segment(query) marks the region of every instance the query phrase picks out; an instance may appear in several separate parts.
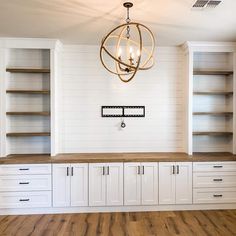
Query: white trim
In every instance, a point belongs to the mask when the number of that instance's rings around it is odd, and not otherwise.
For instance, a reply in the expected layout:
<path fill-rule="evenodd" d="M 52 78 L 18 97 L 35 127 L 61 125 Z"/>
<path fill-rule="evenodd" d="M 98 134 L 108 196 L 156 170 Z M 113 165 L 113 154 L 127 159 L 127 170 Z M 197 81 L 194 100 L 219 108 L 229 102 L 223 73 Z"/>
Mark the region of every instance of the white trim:
<path fill-rule="evenodd" d="M 187 54 L 188 62 L 188 66 L 187 70 L 188 78 L 187 82 L 188 86 L 188 97 L 187 102 L 188 108 L 187 113 L 188 111 L 187 118 L 187 122 L 188 125 L 187 130 L 187 139 L 188 143 L 187 148 L 187 153 L 190 155 L 192 155 L 193 151 L 193 147 L 192 125 L 193 118 L 192 116 L 193 108 L 192 110 L 193 104 L 193 54 L 192 50 L 190 50 L 188 56 Z"/>
<path fill-rule="evenodd" d="M 0 155 L 1 157 L 6 156 L 6 63 L 7 49 L 3 48 L 0 48 L 0 117 L 1 115 L 0 124 L 0 128 L 1 126 L 0 133 Z"/>
<path fill-rule="evenodd" d="M 138 212 L 151 211 L 149 212 L 158 211 L 167 211 L 200 210 L 213 210 L 232 209 L 236 209 L 236 203 L 232 204 L 206 204 L 184 205 L 174 205 L 142 206 L 116 206 L 110 207 L 112 206 L 102 207 L 77 207 L 49 208 L 45 208 L 15 209 L 0 209 L 0 215 L 16 215 L 37 214 L 54 214 L 77 213 L 90 213 L 113 212 Z"/>
<path fill-rule="evenodd" d="M 235 95 L 236 89 L 236 51 L 233 55 L 233 72 L 234 70 L 233 79 L 233 92 L 234 90 L 233 97 L 233 151 L 232 149 L 233 154 L 236 154 L 236 93 Z"/>
<path fill-rule="evenodd" d="M 236 50 L 236 42 L 209 42 L 201 41 L 203 42 L 190 41 L 186 41 L 182 46 L 183 49 L 185 53 L 188 53 L 190 49 L 191 50 L 197 52 L 235 52 Z"/>
<path fill-rule="evenodd" d="M 62 43 L 58 40 L 56 39 L 38 38 L 0 38 L 0 47 L 7 48 L 15 48 L 34 49 L 59 49 L 62 47 Z"/>

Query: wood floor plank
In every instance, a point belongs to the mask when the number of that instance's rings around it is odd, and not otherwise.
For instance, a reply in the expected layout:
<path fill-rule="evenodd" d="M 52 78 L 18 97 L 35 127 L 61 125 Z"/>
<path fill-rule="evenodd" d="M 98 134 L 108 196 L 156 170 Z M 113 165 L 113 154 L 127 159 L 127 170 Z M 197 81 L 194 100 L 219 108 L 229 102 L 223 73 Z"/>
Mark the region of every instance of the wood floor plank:
<path fill-rule="evenodd" d="M 85 236 L 170 236 L 176 235 L 181 236 L 236 236 L 236 210 L 216 210 L 214 211 L 193 211 L 159 212 L 141 212 L 113 213 L 69 214 L 35 215 L 13 216 L 0 216 L 0 235 L 3 236 Z"/>

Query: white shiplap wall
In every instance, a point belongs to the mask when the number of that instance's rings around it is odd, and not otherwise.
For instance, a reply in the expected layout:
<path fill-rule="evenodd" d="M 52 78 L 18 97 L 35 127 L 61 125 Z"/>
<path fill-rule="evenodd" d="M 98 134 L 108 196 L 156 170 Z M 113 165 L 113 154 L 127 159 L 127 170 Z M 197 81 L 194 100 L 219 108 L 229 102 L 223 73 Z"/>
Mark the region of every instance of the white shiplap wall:
<path fill-rule="evenodd" d="M 166 152 L 180 152 L 184 151 L 184 133 L 183 128 L 184 108 L 183 103 L 184 98 L 183 94 L 184 90 L 184 75 L 183 54 L 180 47 L 158 47 L 155 57 L 156 61 L 155 67 L 150 70 L 138 73 L 132 82 L 127 84 L 122 82 L 115 76 L 107 72 L 102 66 L 99 59 L 99 46 L 65 45 L 62 54 L 62 74 L 60 82 L 60 102 L 59 113 L 60 153 L 89 152 L 139 152 L 144 151 L 149 152 L 153 151 Z M 146 118 L 125 118 L 126 129 L 120 130 L 120 118 L 101 118 L 101 105 L 146 105 Z"/>

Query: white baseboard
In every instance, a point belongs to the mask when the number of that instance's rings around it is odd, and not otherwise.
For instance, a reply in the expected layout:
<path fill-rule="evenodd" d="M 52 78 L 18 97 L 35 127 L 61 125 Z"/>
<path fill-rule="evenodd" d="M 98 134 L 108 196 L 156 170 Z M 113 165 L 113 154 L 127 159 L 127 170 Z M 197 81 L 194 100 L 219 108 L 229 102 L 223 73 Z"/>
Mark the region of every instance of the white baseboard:
<path fill-rule="evenodd" d="M 147 206 L 131 206 L 97 207 L 65 207 L 35 208 L 22 208 L 16 209 L 18 208 L 10 209 L 0 209 L 0 215 L 16 215 L 37 214 L 53 214 L 76 213 L 86 213 L 109 212 L 131 212 L 154 211 L 181 211 L 186 210 L 184 211 L 191 210 L 209 210 L 232 209 L 236 209 L 236 203 L 232 204 L 205 204 L 183 205 L 169 205 Z"/>

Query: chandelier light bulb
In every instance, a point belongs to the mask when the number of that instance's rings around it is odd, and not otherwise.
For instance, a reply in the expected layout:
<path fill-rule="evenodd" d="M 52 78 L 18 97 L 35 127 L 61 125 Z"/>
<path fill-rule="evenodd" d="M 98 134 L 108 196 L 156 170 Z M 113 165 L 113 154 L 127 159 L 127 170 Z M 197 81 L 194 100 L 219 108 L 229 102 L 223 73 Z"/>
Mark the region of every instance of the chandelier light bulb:
<path fill-rule="evenodd" d="M 137 57 L 141 56 L 140 55 L 140 50 L 137 50 Z"/>
<path fill-rule="evenodd" d="M 134 53 L 133 52 L 133 48 L 131 46 L 130 48 L 130 54 Z"/>
<path fill-rule="evenodd" d="M 122 51 L 122 50 L 119 46 L 118 53 L 118 57 L 121 57 Z"/>

